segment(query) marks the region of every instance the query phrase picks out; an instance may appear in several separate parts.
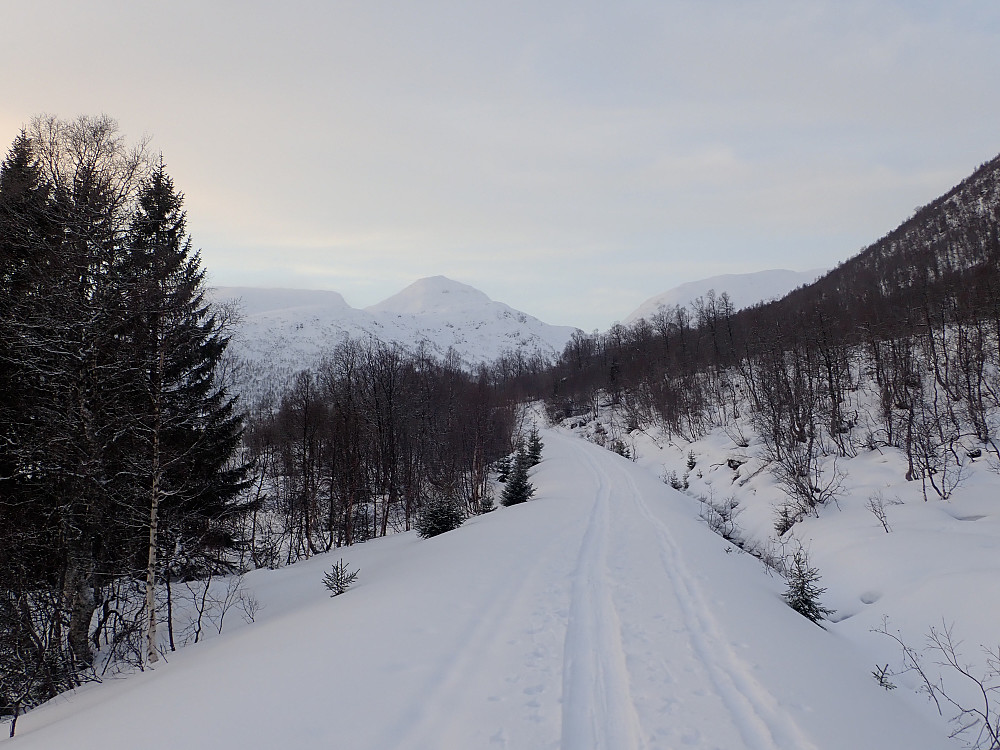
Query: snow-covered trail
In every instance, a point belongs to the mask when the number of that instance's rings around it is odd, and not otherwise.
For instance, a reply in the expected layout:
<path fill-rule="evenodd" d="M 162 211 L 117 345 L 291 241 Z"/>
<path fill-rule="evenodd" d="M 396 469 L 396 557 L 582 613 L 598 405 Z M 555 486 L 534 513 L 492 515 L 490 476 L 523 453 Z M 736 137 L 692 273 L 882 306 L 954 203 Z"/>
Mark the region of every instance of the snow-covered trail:
<path fill-rule="evenodd" d="M 696 520 L 694 503 L 636 466 L 607 451 L 554 431 L 546 431 L 545 459 L 535 472 L 536 500 L 471 520 L 459 530 L 427 541 L 408 534 L 371 542 L 285 569 L 252 573 L 247 581 L 265 606 L 254 625 L 233 624 L 222 636 L 183 650 L 154 671 L 76 692 L 21 718 L 12 748 L 251 748 L 310 746 L 335 748 L 425 750 L 488 748 L 586 750 L 709 748 L 761 750 L 832 750 L 862 748 L 941 748 L 945 741 L 893 694 L 879 689 L 847 643 L 791 612 L 780 599 L 781 582 L 763 575 L 758 562 L 735 551 Z M 340 556 L 361 571 L 358 583 L 342 597 L 329 599 L 321 575 Z"/>

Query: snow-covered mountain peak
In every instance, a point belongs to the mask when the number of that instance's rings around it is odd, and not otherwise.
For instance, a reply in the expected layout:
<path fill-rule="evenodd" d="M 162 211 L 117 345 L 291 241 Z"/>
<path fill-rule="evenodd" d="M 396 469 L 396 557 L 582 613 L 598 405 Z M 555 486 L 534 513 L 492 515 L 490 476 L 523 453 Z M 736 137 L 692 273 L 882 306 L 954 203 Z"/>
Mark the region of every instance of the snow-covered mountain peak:
<path fill-rule="evenodd" d="M 725 274 L 682 284 L 648 299 L 622 321 L 628 326 L 643 318 L 648 318 L 655 314 L 660 307 L 688 306 L 699 297 L 704 297 L 712 289 L 718 296 L 725 292 L 736 310 L 782 297 L 799 286 L 811 283 L 825 273 L 819 269 L 801 272 L 782 269 L 773 269 L 743 274 Z"/>
<path fill-rule="evenodd" d="M 244 364 L 241 389 L 247 396 L 281 386 L 300 370 L 315 366 L 337 346 L 350 339 L 363 340 L 370 337 L 414 351 L 419 349 L 442 358 L 452 352 L 470 368 L 514 351 L 526 357 L 537 355 L 551 358 L 558 355 L 577 328 L 550 325 L 492 299 L 472 286 L 440 276 L 421 279 L 386 300 L 363 310 L 351 307 L 340 294 L 330 291 L 222 287 L 211 290 L 210 298 L 217 303 L 235 302 L 242 315 L 230 346 L 231 355 Z"/>
<path fill-rule="evenodd" d="M 380 302 L 365 309 L 372 313 L 416 315 L 465 314 L 479 310 L 490 305 L 492 301 L 486 294 L 469 285 L 438 275 L 417 280 L 398 293 Z"/>

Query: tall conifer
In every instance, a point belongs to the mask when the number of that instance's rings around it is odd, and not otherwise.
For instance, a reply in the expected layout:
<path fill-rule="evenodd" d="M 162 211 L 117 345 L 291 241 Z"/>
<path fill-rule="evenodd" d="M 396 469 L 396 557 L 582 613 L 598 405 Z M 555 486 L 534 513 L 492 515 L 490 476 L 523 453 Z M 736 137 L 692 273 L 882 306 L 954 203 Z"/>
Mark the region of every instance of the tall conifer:
<path fill-rule="evenodd" d="M 242 418 L 235 410 L 235 401 L 216 380 L 217 366 L 227 344 L 220 322 L 204 298 L 204 270 L 187 234 L 182 195 L 177 192 L 161 160 L 143 187 L 130 228 L 125 307 L 131 320 L 131 359 L 135 374 L 135 418 L 130 430 L 134 444 L 126 453 L 145 501 L 136 504 L 148 514 L 148 537 L 146 552 L 147 661 L 156 661 L 156 617 L 154 593 L 159 569 L 158 548 L 194 550 L 219 543 L 226 534 L 224 519 L 236 510 L 231 503 L 242 486 L 247 467 L 229 464 L 242 430 Z"/>

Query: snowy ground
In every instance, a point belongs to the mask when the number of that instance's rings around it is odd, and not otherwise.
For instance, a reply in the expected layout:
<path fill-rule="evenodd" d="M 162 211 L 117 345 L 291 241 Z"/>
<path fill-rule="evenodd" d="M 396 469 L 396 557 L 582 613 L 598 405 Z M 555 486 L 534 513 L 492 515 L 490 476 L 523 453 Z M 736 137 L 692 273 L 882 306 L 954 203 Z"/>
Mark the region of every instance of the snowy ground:
<path fill-rule="evenodd" d="M 376 749 L 562 748 L 566 750 L 654 748 L 796 749 L 899 748 L 913 750 L 947 747 L 944 729 L 921 716 L 899 691 L 885 692 L 870 677 L 871 664 L 839 632 L 822 629 L 791 611 L 781 600 L 782 581 L 764 574 L 758 561 L 734 550 L 697 520 L 698 504 L 635 464 L 563 432 L 544 431 L 545 459 L 534 472 L 535 500 L 470 520 L 461 529 L 427 541 L 409 533 L 370 542 L 277 571 L 255 571 L 246 581 L 264 607 L 251 625 L 234 619 L 222 635 L 184 649 L 153 670 L 77 690 L 20 718 L 17 737 L 0 745 L 27 750 L 65 747 L 118 749 L 313 747 Z M 340 598 L 329 598 L 321 576 L 340 556 L 360 571 L 359 582 Z"/>

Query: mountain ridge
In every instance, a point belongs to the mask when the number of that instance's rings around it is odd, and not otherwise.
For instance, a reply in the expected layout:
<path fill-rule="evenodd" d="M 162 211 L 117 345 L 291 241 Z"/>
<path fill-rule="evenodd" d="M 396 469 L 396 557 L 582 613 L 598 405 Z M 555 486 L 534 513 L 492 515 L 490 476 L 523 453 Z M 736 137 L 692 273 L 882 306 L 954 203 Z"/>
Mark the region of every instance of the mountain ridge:
<path fill-rule="evenodd" d="M 420 349 L 436 357 L 457 356 L 462 365 L 470 369 L 495 360 L 512 351 L 526 357 L 556 358 L 577 329 L 569 326 L 554 326 L 492 299 L 476 288 L 443 276 L 423 277 L 387 299 L 363 309 L 350 306 L 339 293 L 332 291 L 245 287 L 216 287 L 208 293 L 213 303 L 234 305 L 239 312 L 230 347 L 231 356 L 242 366 L 241 390 L 253 392 L 280 387 L 297 372 L 318 365 L 324 355 L 346 340 L 372 338 L 413 351 Z"/>

